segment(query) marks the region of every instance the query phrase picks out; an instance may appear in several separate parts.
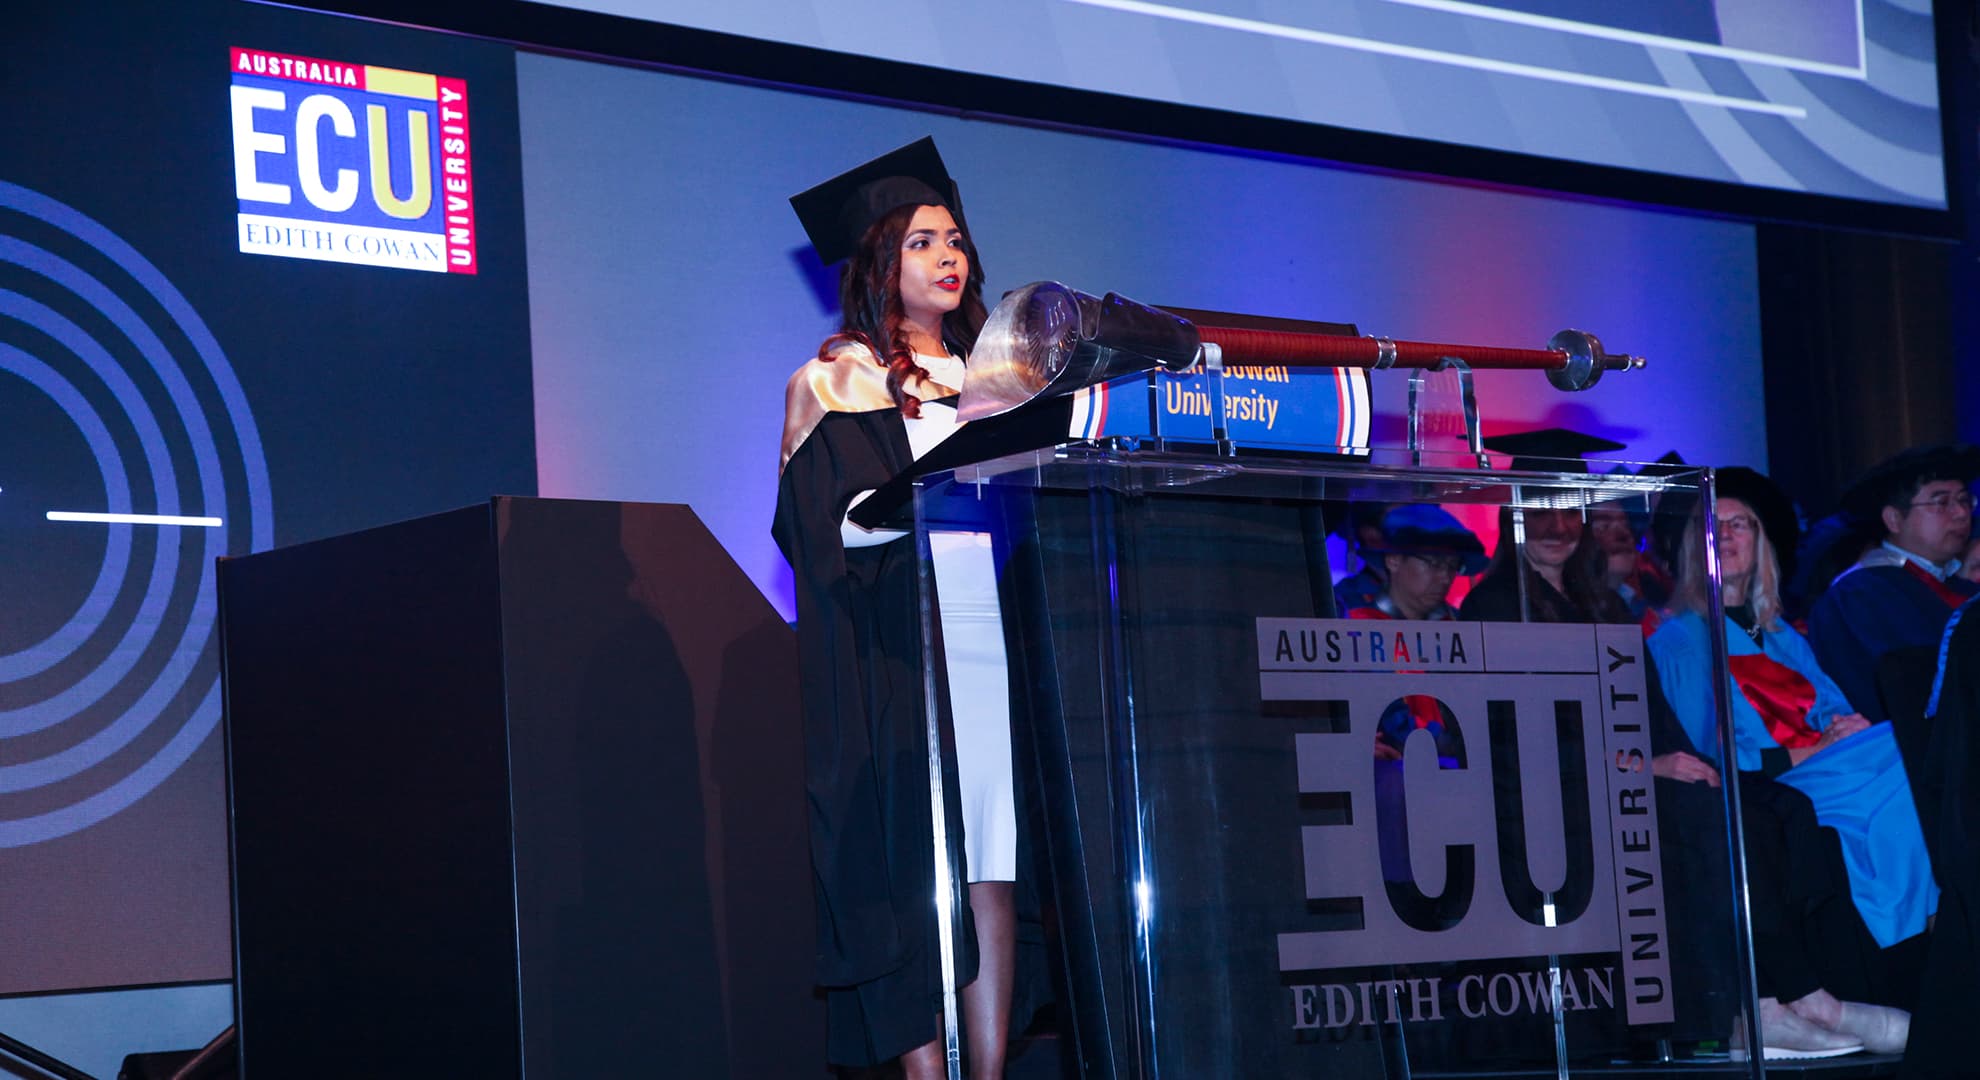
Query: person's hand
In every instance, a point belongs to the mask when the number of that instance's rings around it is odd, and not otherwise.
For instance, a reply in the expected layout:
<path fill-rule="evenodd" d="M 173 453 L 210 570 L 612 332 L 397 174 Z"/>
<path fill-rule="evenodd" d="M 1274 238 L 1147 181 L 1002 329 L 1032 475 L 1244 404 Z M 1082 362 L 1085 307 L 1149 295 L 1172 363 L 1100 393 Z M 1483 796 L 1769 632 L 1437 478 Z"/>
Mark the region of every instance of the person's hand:
<path fill-rule="evenodd" d="M 1870 722 L 1859 712 L 1835 717 L 1821 732 L 1818 742 L 1810 747 L 1791 749 L 1789 755 L 1791 763 L 1797 765 L 1834 744 L 1865 730 L 1870 726 Z"/>
<path fill-rule="evenodd" d="M 1822 739 L 1817 748 L 1826 746 L 1868 729 L 1870 723 L 1861 713 L 1852 713 L 1834 718 L 1822 731 Z"/>
<path fill-rule="evenodd" d="M 1703 783 L 1715 788 L 1720 786 L 1719 774 L 1712 765 L 1688 752 L 1676 751 L 1654 756 L 1652 760 L 1652 771 L 1655 776 L 1687 783 Z"/>

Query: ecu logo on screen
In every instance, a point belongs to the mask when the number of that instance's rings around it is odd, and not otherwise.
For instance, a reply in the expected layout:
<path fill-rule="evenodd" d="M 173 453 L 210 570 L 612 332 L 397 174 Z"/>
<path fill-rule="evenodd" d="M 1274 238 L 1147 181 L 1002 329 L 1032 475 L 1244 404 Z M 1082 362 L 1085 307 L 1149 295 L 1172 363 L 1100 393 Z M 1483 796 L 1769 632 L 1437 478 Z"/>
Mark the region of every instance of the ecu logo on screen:
<path fill-rule="evenodd" d="M 445 273 L 477 273 L 468 100 L 465 81 L 429 74 L 233 47 L 231 54 L 230 104 L 239 251 L 246 253 Z"/>

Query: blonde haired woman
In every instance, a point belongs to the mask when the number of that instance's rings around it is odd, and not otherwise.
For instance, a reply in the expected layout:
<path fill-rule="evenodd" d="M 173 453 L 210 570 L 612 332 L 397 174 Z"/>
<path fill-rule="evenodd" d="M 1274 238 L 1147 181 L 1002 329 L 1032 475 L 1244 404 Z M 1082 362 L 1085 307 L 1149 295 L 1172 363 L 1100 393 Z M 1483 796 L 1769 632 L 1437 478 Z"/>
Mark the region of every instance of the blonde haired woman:
<path fill-rule="evenodd" d="M 1820 824 L 1834 829 L 1841 840 L 1851 899 L 1876 944 L 1885 948 L 1925 930 L 1938 896 L 1910 788 L 1889 724 L 1868 724 L 1820 668 L 1806 640 L 1781 618 L 1778 561 L 1753 505 L 1765 479 L 1747 469 L 1721 471 L 1716 534 L 1730 674 L 1734 769 L 1771 777 L 1808 795 Z M 1687 537 L 1672 615 L 1648 641 L 1667 699 L 1694 746 L 1724 768 L 1716 730 L 1709 626 L 1709 578 L 1704 565 L 1700 520 L 1695 519 Z M 1845 1003 L 1818 988 L 1794 1000 L 1792 1010 L 1801 1018 L 1860 1038 L 1873 1052 L 1902 1049 L 1908 1017 L 1899 1010 Z M 1780 1008 L 1771 997 L 1763 1000 L 1763 1030 L 1769 1005 Z"/>

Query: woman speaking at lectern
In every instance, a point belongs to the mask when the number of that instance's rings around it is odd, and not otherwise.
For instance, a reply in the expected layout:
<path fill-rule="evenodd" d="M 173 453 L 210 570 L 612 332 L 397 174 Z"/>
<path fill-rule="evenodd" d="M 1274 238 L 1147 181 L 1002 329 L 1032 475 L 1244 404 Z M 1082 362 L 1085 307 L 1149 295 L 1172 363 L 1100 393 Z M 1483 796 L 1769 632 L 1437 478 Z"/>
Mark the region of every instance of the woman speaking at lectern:
<path fill-rule="evenodd" d="M 929 138 L 877 158 L 791 199 L 822 263 L 846 260 L 841 279 L 842 326 L 788 382 L 774 535 L 795 574 L 811 841 L 817 905 L 819 980 L 827 988 L 830 1061 L 859 1067 L 900 1059 L 910 1080 L 943 1075 L 940 950 L 934 896 L 936 879 L 915 548 L 899 531 L 863 529 L 845 519 L 847 510 L 957 429 L 953 399 L 985 316 L 982 273 L 954 185 Z M 965 834 L 948 855 L 972 883 L 954 934 L 973 1077 L 1001 1076 L 1009 1018 L 1014 938 L 1015 817 L 1011 793 L 1008 689 L 989 547 L 972 533 L 933 537 L 945 658 L 936 692 L 945 734 L 942 758 L 948 835 Z"/>

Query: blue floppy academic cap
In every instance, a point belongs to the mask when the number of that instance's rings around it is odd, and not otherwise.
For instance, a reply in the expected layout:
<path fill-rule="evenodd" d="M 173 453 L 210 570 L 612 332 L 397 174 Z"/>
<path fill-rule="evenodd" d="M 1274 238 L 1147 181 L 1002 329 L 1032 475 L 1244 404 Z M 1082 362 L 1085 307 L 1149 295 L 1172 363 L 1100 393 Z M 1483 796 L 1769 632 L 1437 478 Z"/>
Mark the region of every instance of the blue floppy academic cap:
<path fill-rule="evenodd" d="M 1482 543 L 1476 535 L 1448 512 L 1433 504 L 1405 504 L 1391 509 L 1381 518 L 1382 548 L 1364 553 L 1370 555 L 1455 555 L 1462 560 L 1460 572 L 1465 575 L 1477 574 L 1489 563 Z"/>

